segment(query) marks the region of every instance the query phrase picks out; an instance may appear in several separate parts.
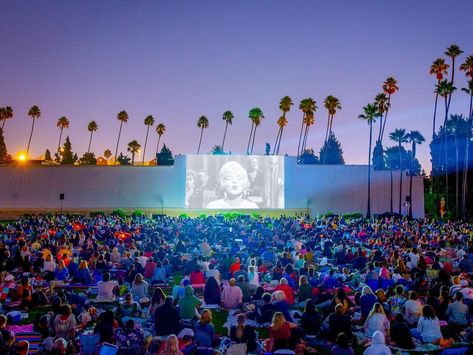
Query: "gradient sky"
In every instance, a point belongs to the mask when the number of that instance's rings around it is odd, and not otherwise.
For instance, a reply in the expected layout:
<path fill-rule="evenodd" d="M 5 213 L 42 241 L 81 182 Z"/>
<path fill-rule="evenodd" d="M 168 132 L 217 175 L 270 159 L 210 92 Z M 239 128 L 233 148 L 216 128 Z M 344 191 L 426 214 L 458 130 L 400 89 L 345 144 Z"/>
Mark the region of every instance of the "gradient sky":
<path fill-rule="evenodd" d="M 14 109 L 14 118 L 5 124 L 7 149 L 13 154 L 26 148 L 31 122 L 26 112 L 34 103 L 43 110 L 32 140 L 31 156 L 38 156 L 48 148 L 53 152 L 56 148 L 59 134 L 55 121 L 64 114 L 72 125 L 63 135 L 70 135 L 73 150 L 81 155 L 88 148 L 87 122 L 95 119 L 99 126 L 91 148 L 100 156 L 106 148 L 114 152 L 119 126 L 116 115 L 120 110 L 127 110 L 130 118 L 123 131 L 119 151 L 126 151 L 126 144 L 134 138 L 143 143 L 146 130 L 142 120 L 150 114 L 168 127 L 163 140 L 175 154 L 196 153 L 199 135 L 195 120 L 202 115 L 209 117 L 210 127 L 205 131 L 201 151 L 207 152 L 223 139 L 224 121 L 220 118 L 225 110 L 232 110 L 235 116 L 234 125 L 229 128 L 226 146 L 233 154 L 244 153 L 251 125 L 246 113 L 253 107 L 260 106 L 266 117 L 256 134 L 255 154 L 263 154 L 265 141 L 273 145 L 277 133 L 278 103 L 283 96 L 290 95 L 296 104 L 287 116 L 289 123 L 284 132 L 280 153 L 296 154 L 302 114 L 297 108 L 300 99 L 311 96 L 317 101 L 316 124 L 311 129 L 307 146 L 319 151 L 325 134 L 327 115 L 322 102 L 329 93 L 340 98 L 343 108 L 335 117 L 333 130 L 342 144 L 347 164 L 367 164 L 368 125 L 356 118 L 380 90 L 383 81 L 389 76 L 397 77 L 400 90 L 394 97 L 386 129 L 388 133 L 397 128 L 421 131 L 430 142 L 435 79 L 427 73 L 430 65 L 451 43 L 457 43 L 464 51 L 458 62 L 473 52 L 471 25 L 473 1 L 413 1 L 409 0 L 325 1 L 271 0 L 195 1 L 84 1 L 4 1 L 0 2 L 0 40 L 2 51 L 0 58 L 0 106 L 11 105 Z M 458 90 L 453 96 L 451 112 L 467 115 L 468 96 Z M 418 156 L 424 168 L 430 171 L 428 143 L 418 148 Z M 157 139 L 154 129 L 149 139 L 147 159 L 152 158 Z M 464 74 L 458 73 L 456 87 L 466 86 Z"/>

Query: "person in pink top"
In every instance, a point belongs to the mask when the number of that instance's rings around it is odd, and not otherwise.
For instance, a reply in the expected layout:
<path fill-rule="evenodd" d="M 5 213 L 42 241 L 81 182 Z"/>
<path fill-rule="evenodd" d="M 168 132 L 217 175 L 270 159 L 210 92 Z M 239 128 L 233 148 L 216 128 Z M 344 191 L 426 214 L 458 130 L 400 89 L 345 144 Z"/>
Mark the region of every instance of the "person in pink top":
<path fill-rule="evenodd" d="M 157 263 L 155 263 L 153 257 L 150 257 L 147 261 L 145 265 L 144 272 L 143 274 L 144 278 L 148 278 L 148 279 L 152 278 L 155 269 L 157 265 Z"/>
<path fill-rule="evenodd" d="M 286 301 L 290 304 L 294 304 L 295 301 L 294 292 L 290 286 L 289 287 L 287 279 L 283 278 L 281 278 L 280 283 L 275 289 L 275 291 L 283 291 L 286 297 Z"/>
<path fill-rule="evenodd" d="M 221 297 L 222 301 L 222 306 L 227 309 L 231 308 L 235 308 L 241 305 L 242 304 L 243 294 L 241 288 L 236 285 L 236 281 L 233 277 L 231 280 L 230 278 L 230 286 L 228 286 L 224 287 Z"/>

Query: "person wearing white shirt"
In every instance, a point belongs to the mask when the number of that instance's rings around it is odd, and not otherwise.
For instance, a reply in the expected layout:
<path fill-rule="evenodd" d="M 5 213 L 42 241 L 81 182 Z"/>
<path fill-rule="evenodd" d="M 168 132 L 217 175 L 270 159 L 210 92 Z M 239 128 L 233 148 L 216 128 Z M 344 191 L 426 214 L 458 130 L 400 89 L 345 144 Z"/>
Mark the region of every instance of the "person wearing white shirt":
<path fill-rule="evenodd" d="M 409 300 L 405 302 L 404 307 L 404 313 L 407 321 L 410 325 L 414 325 L 419 319 L 422 313 L 422 306 L 421 302 L 417 299 L 417 295 L 415 291 L 411 291 L 409 294 Z"/>
<path fill-rule="evenodd" d="M 209 265 L 209 269 L 205 274 L 207 279 L 210 277 L 214 277 L 217 282 L 218 285 L 221 285 L 221 277 L 220 273 L 218 269 L 215 269 L 213 264 L 211 264 Z"/>
<path fill-rule="evenodd" d="M 416 330 L 412 330 L 413 337 L 420 338 L 424 343 L 437 343 L 442 337 L 439 319 L 435 315 L 434 309 L 431 306 L 427 305 L 422 308 L 422 315 L 419 319 Z"/>
<path fill-rule="evenodd" d="M 110 277 L 111 277 L 109 273 L 104 273 L 103 276 L 103 281 L 100 281 L 97 283 L 98 293 L 97 297 L 92 301 L 97 302 L 113 302 L 117 299 L 116 298 L 114 291 L 118 286 L 119 285 L 117 281 L 113 280 L 111 282 Z"/>

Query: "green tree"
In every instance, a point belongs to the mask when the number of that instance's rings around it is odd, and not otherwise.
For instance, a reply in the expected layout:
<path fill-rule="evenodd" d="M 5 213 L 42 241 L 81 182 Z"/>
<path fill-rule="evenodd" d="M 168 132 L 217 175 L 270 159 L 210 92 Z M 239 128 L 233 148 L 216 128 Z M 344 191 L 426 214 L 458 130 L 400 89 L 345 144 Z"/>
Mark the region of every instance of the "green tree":
<path fill-rule="evenodd" d="M 201 146 L 203 134 L 204 129 L 208 128 L 209 126 L 209 121 L 207 117 L 205 116 L 200 116 L 197 122 L 198 129 L 199 127 L 201 131 L 200 134 L 200 136 L 197 154 L 199 154 Z"/>
<path fill-rule="evenodd" d="M 306 114 L 309 112 L 313 112 L 317 109 L 316 102 L 316 101 L 309 97 L 300 101 L 299 108 L 303 113 L 303 114 L 300 133 L 297 151 L 297 154 L 298 158 L 301 154 L 302 156 L 303 151 L 301 147 L 303 132 L 306 119 Z"/>
<path fill-rule="evenodd" d="M 223 114 L 222 118 L 225 122 L 225 129 L 223 137 L 222 145 L 221 146 L 223 151 L 225 142 L 227 131 L 228 125 L 232 125 L 234 117 L 233 113 L 230 111 L 225 111 Z"/>
<path fill-rule="evenodd" d="M 97 159 L 95 158 L 95 154 L 92 152 L 86 152 L 79 160 L 79 165 L 96 165 L 97 163 Z"/>
<path fill-rule="evenodd" d="M 4 128 L 6 121 L 13 118 L 13 111 L 12 107 L 8 106 L 0 108 L 0 121 L 2 121 L 2 125 L 1 128 L 4 133 Z"/>
<path fill-rule="evenodd" d="M 156 151 L 156 155 L 158 154 L 160 142 L 162 135 L 165 133 L 166 129 L 165 125 L 163 123 L 159 123 L 156 127 L 156 132 L 158 135 L 158 139 Z"/>
<path fill-rule="evenodd" d="M 372 127 L 376 120 L 376 118 L 380 116 L 380 114 L 376 105 L 377 104 L 369 104 L 362 108 L 364 112 L 357 117 L 363 120 L 368 123 L 369 127 L 369 141 L 368 164 L 368 192 L 367 211 L 366 218 L 371 218 L 371 161 L 372 139 L 372 131 L 373 131 Z"/>
<path fill-rule="evenodd" d="M 430 69 L 429 73 L 436 76 L 437 82 L 436 87 L 438 87 L 439 86 L 441 81 L 443 80 L 444 76 L 448 74 L 448 71 L 449 65 L 445 63 L 445 59 L 443 58 L 437 58 L 430 67 Z M 435 102 L 434 107 L 433 124 L 433 128 L 432 135 L 436 134 L 435 133 L 436 127 L 436 117 L 438 100 L 439 94 L 438 90 L 435 90 Z"/>
<path fill-rule="evenodd" d="M 73 165 L 78 159 L 77 154 L 73 153 L 72 150 L 72 146 L 70 140 L 68 135 L 63 146 L 63 150 L 62 148 L 57 155 L 60 157 L 60 164 L 63 165 Z"/>
<path fill-rule="evenodd" d="M 455 65 L 456 58 L 463 53 L 463 52 L 458 45 L 454 44 L 451 44 L 447 49 L 444 54 L 451 58 L 451 64 L 452 62 L 451 69 L 452 67 L 451 74 L 451 78 L 450 82 L 452 86 L 454 85 Z M 451 97 L 453 93 L 453 92 L 452 90 L 449 94 L 448 100 L 448 104 L 450 107 Z"/>
<path fill-rule="evenodd" d="M 319 160 L 317 156 L 314 154 L 314 150 L 312 148 L 309 148 L 305 149 L 300 157 L 299 164 L 311 164 L 309 165 L 319 164 Z"/>
<path fill-rule="evenodd" d="M 121 134 L 123 123 L 127 123 L 129 117 L 126 111 L 120 111 L 117 115 L 117 120 L 120 121 L 120 126 L 119 131 L 116 148 L 115 155 L 115 160 L 114 164 L 115 166 L 117 162 L 117 158 L 119 143 Z"/>
<path fill-rule="evenodd" d="M 345 164 L 343 156 L 343 151 L 340 142 L 336 138 L 333 131 L 329 136 L 327 140 L 324 144 L 320 151 L 320 161 L 323 164 L 327 164 L 336 165 Z"/>
<path fill-rule="evenodd" d="M 137 140 L 132 140 L 132 141 L 128 143 L 128 146 L 127 151 L 131 153 L 132 157 L 131 161 L 131 165 L 135 165 L 134 164 L 135 155 L 140 151 L 141 147 Z"/>
<path fill-rule="evenodd" d="M 174 165 L 174 158 L 172 153 L 170 149 L 169 149 L 164 143 L 160 153 L 157 154 L 157 165 L 164 166 L 169 166 Z"/>
<path fill-rule="evenodd" d="M 407 165 L 403 165 L 402 156 L 402 144 L 407 143 L 408 141 L 408 137 L 405 129 L 397 129 L 391 133 L 389 137 L 390 137 L 390 139 L 398 144 L 399 154 L 399 159 L 400 179 L 399 200 L 399 204 L 398 213 L 401 214 L 402 210 L 402 196 L 403 168 Z"/>
<path fill-rule="evenodd" d="M 88 124 L 88 125 L 87 129 L 89 133 L 90 131 L 90 136 L 89 141 L 87 153 L 90 153 L 91 144 L 92 140 L 92 134 L 98 130 L 98 126 L 96 122 L 96 121 L 91 120 Z"/>
<path fill-rule="evenodd" d="M 45 159 L 43 160 L 48 161 L 52 161 L 51 153 L 49 149 L 46 149 L 45 154 Z"/>
<path fill-rule="evenodd" d="M 119 165 L 130 165 L 130 160 L 131 160 L 127 155 L 123 155 L 123 153 L 119 153 L 121 154 L 114 160 L 118 161 Z"/>
<path fill-rule="evenodd" d="M 145 144 L 144 144 L 142 160 L 142 165 L 144 165 L 146 151 L 148 136 L 150 127 L 154 125 L 155 121 L 154 117 L 151 114 L 144 119 L 144 123 L 147 128 L 146 131 Z"/>
<path fill-rule="evenodd" d="M 275 144 L 273 148 L 273 156 L 274 154 L 278 155 L 279 153 L 280 143 L 281 141 L 284 128 L 287 124 L 286 113 L 290 111 L 291 107 L 293 104 L 292 99 L 288 96 L 286 96 L 281 99 L 279 106 L 279 108 L 282 112 L 282 116 L 278 119 L 277 123 L 279 128 L 278 127 L 278 131 Z"/>
<path fill-rule="evenodd" d="M 253 150 L 254 146 L 256 131 L 259 126 L 264 118 L 264 115 L 261 109 L 257 107 L 255 107 L 249 111 L 248 115 L 252 123 L 250 134 L 250 138 L 248 142 L 247 153 L 248 154 L 253 154 Z M 251 145 L 251 150 L 250 147 L 250 141 L 252 142 Z"/>
<path fill-rule="evenodd" d="M 60 133 L 59 138 L 57 150 L 59 153 L 60 149 L 62 136 L 63 130 L 69 128 L 70 124 L 69 120 L 64 116 L 63 116 L 59 118 L 56 124 L 56 126 L 60 129 Z"/>
<path fill-rule="evenodd" d="M 39 119 L 41 116 L 41 112 L 38 106 L 34 105 L 29 109 L 28 114 L 32 119 L 32 125 L 30 134 L 27 146 L 27 155 L 26 153 L 27 159 L 29 159 L 29 154 L 30 146 L 34 129 L 36 119 Z"/>
<path fill-rule="evenodd" d="M 107 148 L 104 152 L 104 156 L 106 160 L 107 158 L 107 160 L 112 156 L 112 152 L 108 149 Z"/>
<path fill-rule="evenodd" d="M 210 154 L 215 155 L 225 155 L 225 153 L 222 146 L 220 145 L 214 145 L 216 146 L 212 147 Z"/>
<path fill-rule="evenodd" d="M 8 154 L 7 149 L 5 142 L 2 128 L 0 128 L 0 162 L 5 161 L 7 157 Z"/>
<path fill-rule="evenodd" d="M 334 115 L 336 114 L 337 110 L 341 110 L 342 109 L 341 104 L 338 98 L 337 98 L 332 95 L 329 95 L 325 98 L 324 103 L 324 107 L 327 109 L 328 113 L 327 127 L 326 132 L 325 140 L 326 142 L 328 138 L 332 132 L 332 127 Z"/>
<path fill-rule="evenodd" d="M 305 120 L 304 125 L 305 123 L 305 129 L 302 144 L 302 151 L 305 151 L 307 143 L 308 133 L 311 126 L 314 125 L 315 121 L 314 112 L 312 111 L 307 111 L 305 115 Z"/>
<path fill-rule="evenodd" d="M 425 139 L 422 134 L 418 131 L 413 130 L 415 131 L 410 131 L 407 135 L 408 140 L 412 145 L 412 150 L 411 148 L 412 156 L 412 161 L 409 168 L 410 181 L 409 182 L 409 194 L 410 198 L 409 211 L 409 217 L 412 218 L 412 206 L 414 199 L 413 200 L 412 189 L 412 184 L 414 172 L 416 157 L 416 149 L 417 145 L 422 144 L 425 140 Z"/>

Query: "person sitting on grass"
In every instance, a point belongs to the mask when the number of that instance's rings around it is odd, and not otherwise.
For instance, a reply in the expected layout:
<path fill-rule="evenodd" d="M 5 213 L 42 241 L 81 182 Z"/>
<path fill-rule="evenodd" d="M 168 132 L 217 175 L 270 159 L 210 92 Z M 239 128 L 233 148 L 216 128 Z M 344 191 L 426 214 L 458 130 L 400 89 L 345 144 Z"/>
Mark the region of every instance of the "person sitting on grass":
<path fill-rule="evenodd" d="M 107 272 L 103 274 L 103 280 L 97 283 L 98 293 L 97 297 L 94 300 L 94 302 L 101 302 L 110 303 L 116 301 L 116 295 L 118 288 L 118 282 L 114 280 L 111 280 L 111 275 Z"/>
<path fill-rule="evenodd" d="M 335 344 L 336 344 L 331 350 L 331 355 L 355 355 L 353 348 L 350 345 L 349 340 L 346 334 L 342 332 L 338 334 Z"/>
<path fill-rule="evenodd" d="M 15 337 L 14 333 L 6 328 L 7 324 L 7 318 L 4 314 L 0 315 L 0 352 L 7 355 L 12 348 L 15 343 Z"/>
<path fill-rule="evenodd" d="M 239 314 L 237 318 L 237 325 L 233 325 L 228 331 L 228 335 L 233 342 L 240 344 L 246 344 L 247 352 L 251 352 L 255 351 L 257 347 L 256 338 L 257 337 L 254 328 L 248 325 L 245 325 L 245 320 L 246 318 L 244 314 Z"/>
<path fill-rule="evenodd" d="M 202 355 L 207 354 L 213 354 L 213 347 L 215 334 L 215 330 L 212 321 L 212 314 L 210 310 L 204 309 L 201 314 L 199 321 L 195 323 L 194 330 L 195 334 L 194 338 L 198 345 L 198 349 L 197 353 Z"/>
<path fill-rule="evenodd" d="M 124 301 L 119 304 L 119 312 L 122 317 L 129 317 L 133 318 L 140 317 L 142 312 L 140 304 L 138 302 L 134 301 L 131 293 L 127 293 L 124 298 Z"/>
<path fill-rule="evenodd" d="M 236 284 L 236 280 L 233 278 L 229 280 L 230 285 L 225 287 L 224 287 L 221 298 L 222 298 L 222 305 L 223 307 L 228 309 L 240 307 L 242 304 L 243 298 L 243 294 L 241 289 Z"/>
<path fill-rule="evenodd" d="M 422 315 L 419 319 L 416 329 L 412 329 L 412 334 L 417 338 L 421 340 L 425 343 L 437 343 L 441 340 L 442 336 L 439 319 L 436 317 L 434 309 L 431 306 L 427 305 L 422 308 Z"/>
<path fill-rule="evenodd" d="M 179 316 L 181 320 L 191 320 L 195 318 L 198 314 L 198 309 L 203 303 L 194 295 L 194 291 L 191 285 L 187 285 L 185 288 L 185 295 L 179 301 Z"/>

